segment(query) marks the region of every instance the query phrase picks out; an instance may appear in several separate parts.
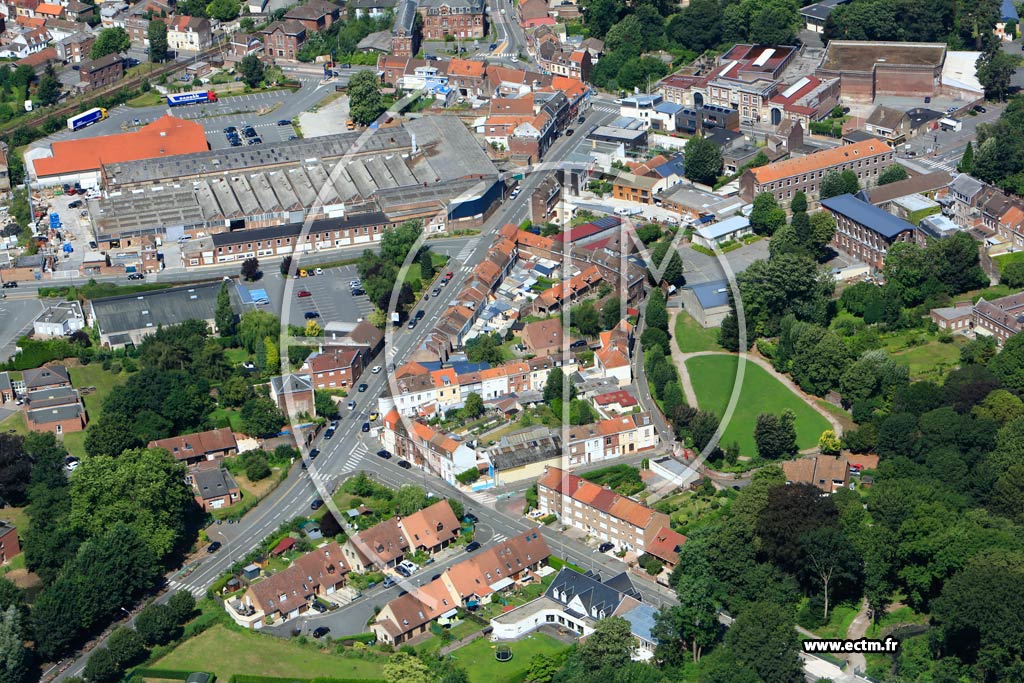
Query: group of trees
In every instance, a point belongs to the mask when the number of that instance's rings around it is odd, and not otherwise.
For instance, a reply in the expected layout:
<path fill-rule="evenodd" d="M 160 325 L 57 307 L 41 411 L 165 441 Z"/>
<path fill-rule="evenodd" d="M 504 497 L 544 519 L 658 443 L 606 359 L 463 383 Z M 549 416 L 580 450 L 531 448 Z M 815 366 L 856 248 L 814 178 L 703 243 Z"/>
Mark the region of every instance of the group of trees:
<path fill-rule="evenodd" d="M 348 84 L 349 108 L 349 116 L 355 122 L 361 125 L 368 125 L 372 123 L 385 112 L 387 106 L 380 91 L 380 84 L 374 71 L 360 71 L 352 76 Z"/>
<path fill-rule="evenodd" d="M 390 30 L 394 19 L 390 17 L 374 17 L 366 16 L 346 19 L 343 10 L 341 19 L 333 23 L 324 30 L 311 33 L 298 51 L 297 58 L 304 62 L 312 62 L 316 57 L 326 54 L 335 55 L 338 61 L 347 61 L 351 55 L 357 53 L 357 43 L 369 34 L 383 30 Z"/>
<path fill-rule="evenodd" d="M 762 193 L 757 199 L 763 197 L 760 208 L 755 201 L 755 208 L 762 210 L 758 222 L 763 231 L 765 227 L 772 229 L 773 237 L 769 245 L 770 255 L 776 256 L 786 253 L 807 256 L 818 262 L 825 262 L 833 255 L 828 246 L 834 235 L 836 227 L 835 220 L 829 212 L 819 211 L 812 214 L 807 214 L 808 202 L 803 192 L 797 191 L 790 203 L 792 216 L 788 225 L 774 226 L 782 211 L 775 203 L 774 196 L 769 193 Z"/>
<path fill-rule="evenodd" d="M 1012 99 L 996 122 L 978 125 L 977 146 L 972 149 L 971 173 L 980 180 L 996 185 L 1009 192 L 1019 195 L 1024 195 L 1024 96 L 1017 96 Z"/>
<path fill-rule="evenodd" d="M 622 317 L 621 301 L 613 295 L 607 298 L 599 311 L 592 300 L 587 300 L 570 310 L 570 320 L 573 327 L 582 335 L 586 337 L 595 337 L 603 330 L 610 330 L 618 324 Z"/>
<path fill-rule="evenodd" d="M 690 138 L 685 145 L 684 152 L 686 160 L 685 173 L 686 177 L 696 183 L 713 186 L 722 172 L 723 168 L 723 160 L 719 146 L 707 139 L 698 135 Z"/>
<path fill-rule="evenodd" d="M 825 39 L 913 42 L 934 42 L 947 43 L 951 49 L 981 50 L 994 43 L 998 44 L 998 38 L 993 35 L 993 29 L 1000 16 L 1000 0 L 986 0 L 970 3 L 961 3 L 950 0 L 854 0 L 836 7 L 827 19 L 824 32 Z"/>

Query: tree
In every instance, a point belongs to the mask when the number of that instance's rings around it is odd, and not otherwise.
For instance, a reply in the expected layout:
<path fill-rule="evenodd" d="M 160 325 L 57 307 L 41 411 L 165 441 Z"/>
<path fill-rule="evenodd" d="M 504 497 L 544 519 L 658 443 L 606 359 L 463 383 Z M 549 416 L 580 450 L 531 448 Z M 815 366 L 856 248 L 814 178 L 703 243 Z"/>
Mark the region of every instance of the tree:
<path fill-rule="evenodd" d="M 622 318 L 622 309 L 621 302 L 618 298 L 613 296 L 608 299 L 602 308 L 601 315 L 601 325 L 605 330 L 609 330 L 617 326 Z"/>
<path fill-rule="evenodd" d="M 15 605 L 9 605 L 0 614 L 0 682 L 5 683 L 29 683 L 39 679 L 39 672 L 33 668 L 32 653 L 25 645 L 26 638 L 23 626 L 23 615 Z"/>
<path fill-rule="evenodd" d="M 722 31 L 722 6 L 717 0 L 693 0 L 689 5 L 670 18 L 667 27 L 667 32 L 669 39 L 694 52 L 699 53 L 719 45 Z M 588 26 L 591 19 L 588 15 Z"/>
<path fill-rule="evenodd" d="M 222 21 L 230 21 L 237 18 L 239 15 L 241 7 L 239 0 L 213 0 L 207 6 L 206 10 L 209 18 L 213 18 Z"/>
<path fill-rule="evenodd" d="M 477 363 L 485 362 L 494 365 L 500 364 L 504 358 L 502 349 L 500 336 L 488 334 L 480 334 L 465 343 L 464 348 L 467 358 L 470 362 Z"/>
<path fill-rule="evenodd" d="M 25 450 L 25 440 L 19 435 L 7 433 L 1 433 L 0 438 L 0 504 L 12 506 L 20 506 L 25 504 L 32 468 L 31 460 Z"/>
<path fill-rule="evenodd" d="M 986 99 L 997 101 L 1004 101 L 1009 93 L 1012 80 L 1019 62 L 1019 58 L 1006 52 L 997 46 L 995 49 L 982 54 L 977 61 L 977 77 L 984 90 Z"/>
<path fill-rule="evenodd" d="M 330 419 L 336 418 L 339 414 L 338 405 L 333 399 L 331 393 L 326 390 L 318 390 L 314 391 L 314 398 L 315 410 L 318 416 Z"/>
<path fill-rule="evenodd" d="M 397 514 L 404 516 L 410 515 L 426 507 L 428 501 L 426 493 L 422 488 L 412 485 L 403 485 L 395 494 L 395 509 Z"/>
<path fill-rule="evenodd" d="M 315 338 L 320 336 L 322 332 L 322 329 L 316 320 L 307 320 L 304 331 L 304 336 L 308 338 Z"/>
<path fill-rule="evenodd" d="M 576 656 L 583 670 L 587 672 L 603 671 L 612 672 L 628 665 L 632 655 L 635 651 L 635 641 L 632 636 L 629 622 L 620 617 L 608 617 L 597 622 L 591 635 L 577 646 Z"/>
<path fill-rule="evenodd" d="M 787 410 L 780 415 L 768 413 L 763 413 L 757 416 L 754 432 L 754 436 L 759 456 L 764 459 L 773 460 L 789 455 L 795 454 L 798 450 L 796 442 L 795 417 L 791 411 Z"/>
<path fill-rule="evenodd" d="M 245 459 L 244 471 L 247 478 L 253 482 L 260 481 L 272 475 L 267 456 L 260 451 L 255 454 L 250 456 Z"/>
<path fill-rule="evenodd" d="M 668 317 L 665 298 L 660 289 L 655 288 L 649 296 L 645 311 L 646 324 L 650 327 L 668 332 Z"/>
<path fill-rule="evenodd" d="M 556 399 L 563 399 L 563 395 L 565 380 L 564 374 L 560 367 L 554 367 L 549 372 L 545 384 L 543 395 L 544 400 L 547 404 Z M 569 394 L 570 400 L 575 394 L 574 387 L 570 384 L 570 390 Z"/>
<path fill-rule="evenodd" d="M 257 88 L 262 82 L 265 76 L 265 64 L 255 55 L 248 55 L 241 60 L 238 67 L 242 78 L 248 87 L 253 88 Z"/>
<path fill-rule="evenodd" d="M 770 602 L 759 602 L 751 605 L 736 618 L 726 636 L 726 644 L 734 654 L 740 666 L 754 671 L 763 683 L 801 683 L 804 679 L 798 654 L 798 637 L 790 608 Z"/>
<path fill-rule="evenodd" d="M 420 274 L 420 278 L 423 283 L 428 283 L 433 280 L 435 272 L 433 262 L 432 254 L 429 249 L 423 249 L 419 256 Z"/>
<path fill-rule="evenodd" d="M 908 175 L 905 167 L 898 163 L 894 163 L 887 167 L 879 174 L 878 181 L 878 185 L 884 185 L 889 184 L 907 179 Z"/>
<path fill-rule="evenodd" d="M 560 668 L 557 662 L 550 656 L 543 653 L 538 653 L 531 658 L 526 676 L 525 683 L 550 683 Z"/>
<path fill-rule="evenodd" d="M 195 505 L 191 487 L 185 483 L 185 466 L 175 461 L 164 449 L 129 449 L 116 457 L 94 456 L 82 461 L 71 482 L 71 509 L 68 522 L 77 531 L 93 536 L 120 523 L 128 524 L 146 539 L 146 544 L 157 558 L 164 558 L 185 539 L 186 522 Z"/>
<path fill-rule="evenodd" d="M 292 256 L 287 254 L 282 260 L 279 267 L 279 271 L 282 276 L 286 276 L 290 273 L 292 262 Z"/>
<path fill-rule="evenodd" d="M 714 597 L 714 585 L 705 572 L 684 574 L 676 585 L 676 592 L 680 605 L 663 608 L 656 613 L 652 633 L 658 643 L 655 655 L 669 666 L 680 666 L 684 664 L 683 655 L 688 650 L 693 661 L 699 664 L 704 649 L 711 646 L 716 640 L 720 631 L 718 619 L 718 604 Z"/>
<path fill-rule="evenodd" d="M 686 404 L 682 389 L 679 383 L 675 381 L 669 381 L 664 387 L 661 393 L 663 407 L 665 414 L 672 415 L 675 408 Z"/>
<path fill-rule="evenodd" d="M 60 98 L 63 92 L 63 88 L 57 76 L 54 68 L 52 64 L 47 64 L 43 74 L 40 78 L 37 87 L 36 95 L 40 103 L 45 106 L 49 106 L 55 104 Z"/>
<path fill-rule="evenodd" d="M 794 214 L 799 213 L 806 213 L 808 206 L 808 201 L 804 192 L 799 190 L 794 193 L 793 197 L 790 202 L 790 209 Z"/>
<path fill-rule="evenodd" d="M 972 413 L 976 418 L 989 419 L 1002 426 L 1024 415 L 1024 402 L 1019 397 L 1004 389 L 996 389 L 990 393 L 978 404 L 973 408 Z"/>
<path fill-rule="evenodd" d="M 163 63 L 167 58 L 168 49 L 167 32 L 167 26 L 165 22 L 160 19 L 151 19 L 147 28 L 147 37 L 149 41 L 149 57 L 151 62 L 156 63 Z"/>
<path fill-rule="evenodd" d="M 820 183 L 819 193 L 820 199 L 826 199 L 848 193 L 847 186 L 840 173 L 836 171 L 828 171 Z"/>
<path fill-rule="evenodd" d="M 244 260 L 241 267 L 241 274 L 244 279 L 251 282 L 257 280 L 260 274 L 259 260 L 255 257 L 249 257 Z"/>
<path fill-rule="evenodd" d="M 90 50 L 90 59 L 95 60 L 110 54 L 120 53 L 128 50 L 131 45 L 131 40 L 124 28 L 116 27 L 104 29 L 99 33 Z"/>
<path fill-rule="evenodd" d="M 1011 262 L 1004 265 L 1000 266 L 1000 283 L 1012 288 L 1019 288 L 1024 287 L 1024 262 Z"/>
<path fill-rule="evenodd" d="M 215 324 L 219 333 L 222 338 L 229 338 L 234 335 L 235 319 L 235 313 L 232 307 L 230 295 L 226 282 L 222 282 L 218 295 L 215 313 Z"/>
<path fill-rule="evenodd" d="M 384 680 L 388 683 L 435 683 L 435 677 L 427 666 L 418 658 L 405 652 L 400 652 L 388 658 L 383 668 Z"/>
<path fill-rule="evenodd" d="M 180 590 L 172 594 L 167 603 L 177 623 L 183 624 L 190 620 L 195 613 L 196 605 L 196 600 L 189 591 L 184 590 Z"/>
<path fill-rule="evenodd" d="M 960 161 L 957 166 L 957 170 L 961 173 L 971 174 L 973 168 L 974 154 L 974 150 L 972 142 L 968 141 Z"/>
<path fill-rule="evenodd" d="M 686 161 L 685 173 L 686 177 L 696 183 L 707 185 L 714 185 L 723 168 L 722 156 L 718 146 L 709 140 L 699 136 L 694 136 L 687 141 L 684 150 Z"/>
<path fill-rule="evenodd" d="M 113 655 L 107 647 L 102 647 L 94 650 L 87 661 L 83 671 L 83 676 L 91 683 L 114 683 L 124 674 Z"/>
<path fill-rule="evenodd" d="M 643 31 L 640 19 L 632 13 L 625 16 L 610 29 L 605 37 L 606 51 L 633 57 L 639 56 L 645 48 Z"/>
<path fill-rule="evenodd" d="M 837 527 L 823 526 L 804 533 L 800 539 L 808 571 L 812 574 L 814 581 L 821 590 L 824 604 L 823 620 L 828 622 L 831 591 L 837 586 L 855 580 L 860 560 L 850 541 Z"/>
<path fill-rule="evenodd" d="M 181 628 L 176 619 L 174 613 L 168 605 L 153 603 L 142 609 L 135 619 L 135 626 L 138 633 L 146 644 L 152 647 L 165 644 L 179 637 L 181 632 Z"/>
<path fill-rule="evenodd" d="M 140 661 L 146 653 L 146 647 L 144 641 L 137 631 L 127 627 L 122 626 L 115 629 L 107 639 L 107 648 L 118 669 L 124 670 Z"/>
<path fill-rule="evenodd" d="M 262 369 L 269 374 L 275 374 L 279 371 L 281 362 L 280 353 L 275 337 L 268 337 L 263 340 L 264 353 L 265 357 Z"/>
<path fill-rule="evenodd" d="M 592 302 L 588 300 L 571 310 L 570 319 L 573 324 L 582 335 L 590 337 L 597 335 L 601 331 L 600 316 Z"/>
<path fill-rule="evenodd" d="M 834 455 L 840 453 L 841 447 L 841 442 L 833 430 L 829 429 L 822 432 L 818 442 L 819 450 L 824 454 Z"/>
<path fill-rule="evenodd" d="M 237 329 L 238 341 L 245 350 L 251 354 L 256 354 L 257 346 L 267 337 L 279 337 L 281 330 L 281 325 L 279 319 L 269 312 L 258 310 L 251 310 L 241 316 Z"/>
<path fill-rule="evenodd" d="M 348 88 L 350 104 L 350 117 L 357 123 L 361 125 L 370 125 L 387 109 L 380 91 L 378 79 L 373 71 L 360 71 L 351 77 Z"/>
<path fill-rule="evenodd" d="M 480 395 L 474 392 L 469 394 L 466 399 L 465 404 L 462 410 L 463 415 L 470 419 L 474 419 L 484 414 L 485 408 L 483 401 Z"/>
<path fill-rule="evenodd" d="M 242 430 L 247 434 L 253 436 L 265 436 L 277 433 L 286 421 L 284 416 L 274 401 L 270 398 L 257 396 L 246 402 L 242 407 L 240 415 Z"/>
<path fill-rule="evenodd" d="M 656 243 L 651 252 L 650 262 L 648 267 L 653 277 L 658 283 L 665 282 L 671 285 L 679 286 L 685 283 L 682 259 L 671 240 L 663 240 Z M 655 269 L 661 269 L 660 279 L 655 273 Z"/>

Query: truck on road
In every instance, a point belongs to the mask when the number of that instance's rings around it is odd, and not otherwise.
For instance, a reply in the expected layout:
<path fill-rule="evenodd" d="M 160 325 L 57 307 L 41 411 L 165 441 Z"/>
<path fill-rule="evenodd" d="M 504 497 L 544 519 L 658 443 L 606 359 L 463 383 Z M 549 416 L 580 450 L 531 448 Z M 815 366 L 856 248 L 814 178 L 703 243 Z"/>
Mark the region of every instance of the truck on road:
<path fill-rule="evenodd" d="M 217 102 L 217 95 L 213 90 L 203 91 L 180 93 L 171 93 L 166 95 L 167 103 L 170 107 L 202 103 L 210 103 Z"/>

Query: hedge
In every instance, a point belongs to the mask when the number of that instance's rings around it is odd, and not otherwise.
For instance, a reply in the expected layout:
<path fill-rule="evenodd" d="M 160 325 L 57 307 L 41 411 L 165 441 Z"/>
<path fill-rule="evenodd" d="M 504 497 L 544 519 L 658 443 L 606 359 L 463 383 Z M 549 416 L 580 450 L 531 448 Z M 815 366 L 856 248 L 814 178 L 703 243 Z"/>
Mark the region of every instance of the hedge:
<path fill-rule="evenodd" d="M 548 565 L 556 570 L 567 567 L 581 573 L 585 573 L 585 570 L 578 566 L 560 558 L 551 555 L 548 559 Z"/>
<path fill-rule="evenodd" d="M 371 632 L 357 634 L 340 636 L 334 638 L 334 640 L 360 642 L 366 644 L 376 641 L 376 635 Z"/>
<path fill-rule="evenodd" d="M 169 669 L 151 668 L 139 667 L 132 670 L 131 673 L 134 676 L 141 676 L 147 678 L 154 678 L 174 680 L 186 680 L 194 671 Z"/>
<path fill-rule="evenodd" d="M 229 678 L 229 683 L 385 683 L 384 679 L 364 679 L 342 678 L 323 678 L 303 679 L 291 677 L 285 678 L 256 675 L 238 674 L 234 674 Z"/>

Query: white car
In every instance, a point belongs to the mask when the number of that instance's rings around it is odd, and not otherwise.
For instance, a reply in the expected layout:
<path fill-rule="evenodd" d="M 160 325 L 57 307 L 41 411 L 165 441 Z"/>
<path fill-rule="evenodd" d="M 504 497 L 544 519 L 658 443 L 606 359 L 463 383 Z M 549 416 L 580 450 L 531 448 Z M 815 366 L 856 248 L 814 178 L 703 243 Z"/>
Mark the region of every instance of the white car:
<path fill-rule="evenodd" d="M 403 560 L 399 565 L 407 570 L 411 574 L 416 572 L 419 568 L 419 566 L 412 562 L 407 560 Z"/>
<path fill-rule="evenodd" d="M 376 365 L 371 370 L 372 374 L 377 374 L 381 372 L 382 370 L 382 366 L 380 365 Z"/>
<path fill-rule="evenodd" d="M 320 275 L 323 273 L 323 269 L 318 267 L 319 268 L 315 268 L 314 272 L 316 275 Z"/>

